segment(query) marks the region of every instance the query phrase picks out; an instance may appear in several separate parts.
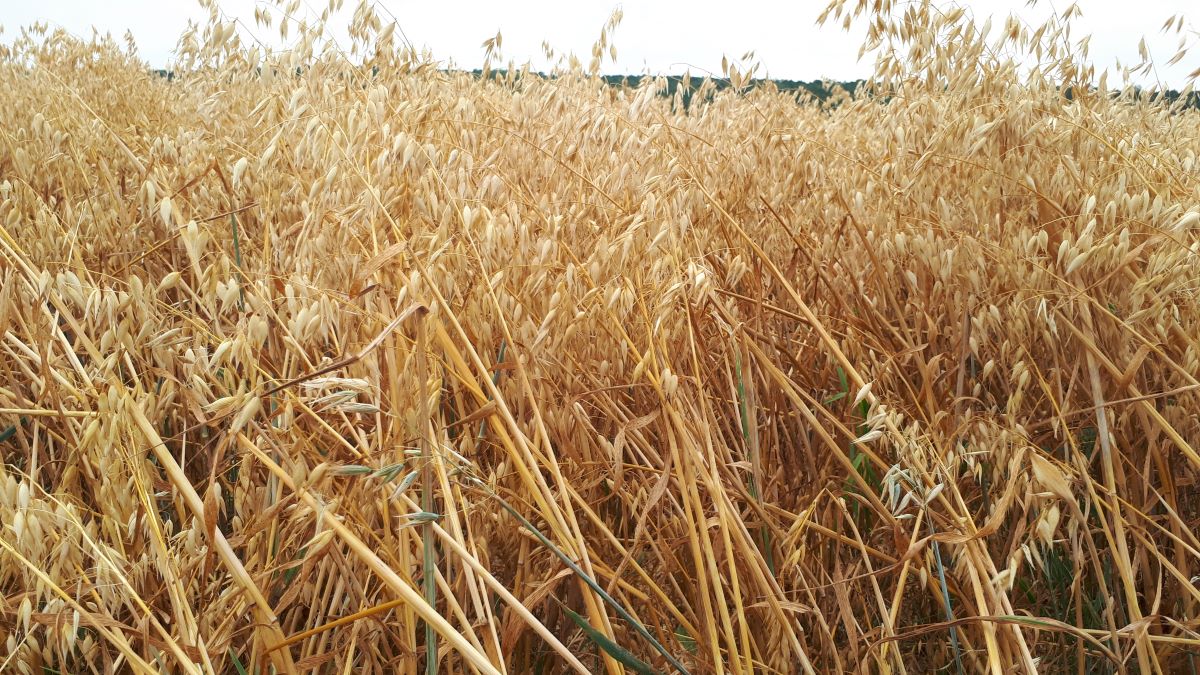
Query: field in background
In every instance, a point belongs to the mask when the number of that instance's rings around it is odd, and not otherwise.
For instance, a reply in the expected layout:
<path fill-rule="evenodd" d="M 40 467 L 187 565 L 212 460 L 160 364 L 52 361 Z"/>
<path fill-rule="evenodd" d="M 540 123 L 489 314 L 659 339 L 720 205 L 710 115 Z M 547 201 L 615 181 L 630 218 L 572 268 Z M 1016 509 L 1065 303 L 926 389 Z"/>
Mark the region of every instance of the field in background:
<path fill-rule="evenodd" d="M 963 12 L 883 3 L 870 39 L 896 47 L 873 81 L 830 108 L 749 83 L 737 66 L 687 105 L 662 77 L 615 89 L 579 65 L 549 78 L 448 73 L 405 49 L 368 7 L 356 14 L 354 55 L 317 50 L 321 26 L 289 24 L 297 49 L 267 58 L 221 17 L 185 37 L 172 80 L 150 73 L 119 46 L 30 32 L 0 54 L 0 497 L 0 672 L 543 672 L 1187 672 L 1200 645 L 1200 507 L 1194 486 L 1200 469 L 1200 118 L 1194 110 L 1107 87 L 1066 34 L 1069 17 L 1040 28 L 1010 24 L 1000 42 L 984 42 Z M 1022 73 L 1003 53 L 1036 55 L 1041 70 Z"/>

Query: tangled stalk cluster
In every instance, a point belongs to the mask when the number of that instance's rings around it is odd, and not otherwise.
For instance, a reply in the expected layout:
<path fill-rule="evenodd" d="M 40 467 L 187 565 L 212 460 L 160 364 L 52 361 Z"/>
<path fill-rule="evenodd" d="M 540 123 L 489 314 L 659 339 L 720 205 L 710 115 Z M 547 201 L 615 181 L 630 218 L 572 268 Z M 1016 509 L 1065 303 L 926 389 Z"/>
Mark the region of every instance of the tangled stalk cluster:
<path fill-rule="evenodd" d="M 476 75 L 444 70 L 406 45 L 370 4 L 356 10 L 347 46 L 326 39 L 323 21 L 298 22 L 287 4 L 261 7 L 255 18 L 295 43 L 270 54 L 211 2 L 211 21 L 184 34 L 172 79 L 148 73 L 129 47 L 30 28 L 0 53 L 0 417 L 0 670 L 19 672 L 887 672 L 1179 672 L 1198 649 L 1200 410 L 1200 116 L 1181 104 L 1106 85 L 1068 34 L 1073 10 L 1037 28 L 1013 20 L 989 39 L 968 13 L 924 3 L 830 6 L 824 19 L 866 22 L 880 68 L 869 86 L 826 102 L 793 99 L 729 65 L 731 88 L 706 80 L 668 94 L 665 78 L 613 89 L 596 77 L 616 21 L 607 26 L 588 69 L 567 58 L 552 78 L 515 67 Z"/>

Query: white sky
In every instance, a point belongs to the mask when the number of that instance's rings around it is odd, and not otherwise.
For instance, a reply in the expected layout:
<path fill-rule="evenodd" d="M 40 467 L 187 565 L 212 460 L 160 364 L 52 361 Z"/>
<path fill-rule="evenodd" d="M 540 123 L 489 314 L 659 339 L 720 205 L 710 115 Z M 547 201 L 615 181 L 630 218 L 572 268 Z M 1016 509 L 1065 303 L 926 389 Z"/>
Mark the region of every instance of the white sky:
<path fill-rule="evenodd" d="M 808 80 L 826 77 L 845 81 L 870 74 L 871 57 L 856 61 L 862 32 L 844 33 L 839 26 L 816 27 L 814 21 L 827 0 L 504 0 L 377 0 L 376 4 L 395 14 L 404 33 L 416 46 L 428 46 L 436 57 L 468 69 L 480 66 L 484 55 L 480 42 L 501 31 L 505 58 L 544 67 L 541 44 L 547 40 L 559 53 L 574 51 L 586 65 L 592 45 L 615 6 L 622 5 L 625 17 L 612 39 L 618 49 L 618 64 L 605 63 L 605 72 L 679 74 L 690 67 L 693 73 L 719 72 L 723 54 L 735 58 L 752 48 L 770 77 Z M 94 27 L 121 40 L 127 28 L 136 39 L 141 57 L 155 67 L 164 67 L 189 18 L 202 22 L 207 13 L 193 0 L 0 0 L 0 41 L 11 41 L 18 28 L 41 20 L 86 38 Z M 1200 30 L 1200 2 L 1189 0 L 1079 0 L 1085 15 L 1075 21 L 1075 36 L 1092 33 L 1091 57 L 1098 66 L 1111 66 L 1117 57 L 1127 64 L 1138 63 L 1137 42 L 1144 36 L 1155 63 L 1165 64 L 1175 52 L 1180 36 L 1159 31 L 1166 18 L 1177 13 L 1187 16 L 1191 42 Z M 1061 0 L 1028 10 L 1024 0 L 963 0 L 978 18 L 994 14 L 997 29 L 1010 12 L 1034 22 L 1053 5 L 1062 10 L 1067 3 Z M 276 27 L 260 30 L 253 21 L 255 0 L 218 0 L 224 12 L 272 46 L 280 44 Z M 1174 66 L 1157 70 L 1158 80 L 1180 88 L 1186 75 L 1200 66 L 1199 49 Z M 319 11 L 328 0 L 305 0 L 302 5 Z M 341 14 L 348 17 L 358 0 L 346 0 Z"/>

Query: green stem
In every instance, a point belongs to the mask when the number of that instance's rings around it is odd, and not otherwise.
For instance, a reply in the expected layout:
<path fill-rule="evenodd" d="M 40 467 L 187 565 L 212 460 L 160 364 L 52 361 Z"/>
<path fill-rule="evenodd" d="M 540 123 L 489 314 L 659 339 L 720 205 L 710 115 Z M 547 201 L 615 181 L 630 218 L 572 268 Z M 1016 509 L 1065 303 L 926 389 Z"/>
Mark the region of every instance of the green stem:
<path fill-rule="evenodd" d="M 494 372 L 492 377 L 493 385 L 498 385 L 501 373 L 499 366 L 503 363 L 506 350 L 506 342 L 502 341 L 499 348 L 496 364 L 497 368 Z M 477 444 L 481 442 L 486 433 L 487 425 L 487 418 L 481 421 L 479 433 L 477 439 Z M 488 401 L 491 402 L 491 396 L 489 392 Z"/>
<path fill-rule="evenodd" d="M 752 444 L 750 440 L 750 428 L 748 402 L 745 393 L 744 377 L 740 354 L 734 353 L 738 379 L 737 386 L 742 430 L 744 442 L 750 455 L 750 460 L 753 468 L 748 483 L 748 491 L 752 499 L 761 504 L 758 482 L 755 477 L 761 474 L 761 461 L 756 444 Z M 773 557 L 773 553 L 769 529 L 765 522 L 759 527 L 759 533 L 766 562 L 773 577 L 777 575 Z"/>
<path fill-rule="evenodd" d="M 945 571 L 938 542 L 934 540 L 932 544 L 944 605 L 947 622 L 952 624 L 954 620 L 954 615 L 945 575 Z M 959 675 L 963 675 L 964 671 L 962 662 L 961 651 L 955 626 L 951 625 L 950 629 L 950 639 L 954 654 L 957 671 Z M 931 517 L 927 511 L 926 514 L 931 534 L 934 534 L 934 525 Z"/>
<path fill-rule="evenodd" d="M 238 269 L 239 275 L 239 298 L 238 303 L 239 311 L 244 312 L 244 286 L 245 280 L 240 251 L 240 239 L 236 215 L 231 213 L 230 215 L 233 240 L 233 245 L 235 257 L 235 263 Z"/>
<path fill-rule="evenodd" d="M 546 537 L 529 521 L 520 514 L 514 507 L 501 497 L 493 492 L 484 488 L 491 497 L 497 500 L 504 509 L 515 518 L 577 575 L 641 636 L 647 641 L 682 675 L 689 675 L 689 671 L 658 642 L 641 623 L 635 619 L 595 581 L 562 551 Z"/>
<path fill-rule="evenodd" d="M 421 455 L 422 465 L 421 472 L 422 484 L 421 507 L 424 512 L 429 513 L 433 511 L 433 478 L 430 430 L 431 414 L 429 402 L 428 381 L 428 370 L 425 351 L 426 345 L 426 327 L 423 322 L 418 328 L 417 367 L 420 384 L 418 392 L 422 414 L 420 422 L 421 426 Z M 431 524 L 422 525 L 423 573 L 422 581 L 425 601 L 432 607 L 436 607 L 437 593 L 434 533 Z M 426 675 L 436 675 L 438 667 L 437 658 L 437 642 L 435 630 L 432 624 L 425 622 L 426 667 L 425 671 Z"/>

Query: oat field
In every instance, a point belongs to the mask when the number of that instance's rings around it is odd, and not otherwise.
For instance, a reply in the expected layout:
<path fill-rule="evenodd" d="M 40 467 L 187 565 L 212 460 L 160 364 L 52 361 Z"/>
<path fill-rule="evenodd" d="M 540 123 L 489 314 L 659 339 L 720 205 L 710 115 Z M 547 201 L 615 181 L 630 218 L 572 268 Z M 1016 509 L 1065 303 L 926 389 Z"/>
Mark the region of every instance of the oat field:
<path fill-rule="evenodd" d="M 1187 673 L 1200 666 L 1200 453 L 1200 112 L 1108 81 L 1069 32 L 1071 9 L 1039 27 L 1010 22 L 984 37 L 970 14 L 924 2 L 831 5 L 823 19 L 871 26 L 867 47 L 884 49 L 871 84 L 823 102 L 795 99 L 729 65 L 729 88 L 694 76 L 688 101 L 654 77 L 621 89 L 597 79 L 615 21 L 598 41 L 592 63 L 568 62 L 550 77 L 510 67 L 477 75 L 445 68 L 406 47 L 391 22 L 365 4 L 354 15 L 350 44 L 325 43 L 322 23 L 287 21 L 287 4 L 265 4 L 245 26 L 220 13 L 183 37 L 171 79 L 150 73 L 124 43 L 27 28 L 0 56 L 0 673 Z M 259 29 L 286 32 L 292 50 L 268 53 L 246 35 L 256 18 Z"/>

